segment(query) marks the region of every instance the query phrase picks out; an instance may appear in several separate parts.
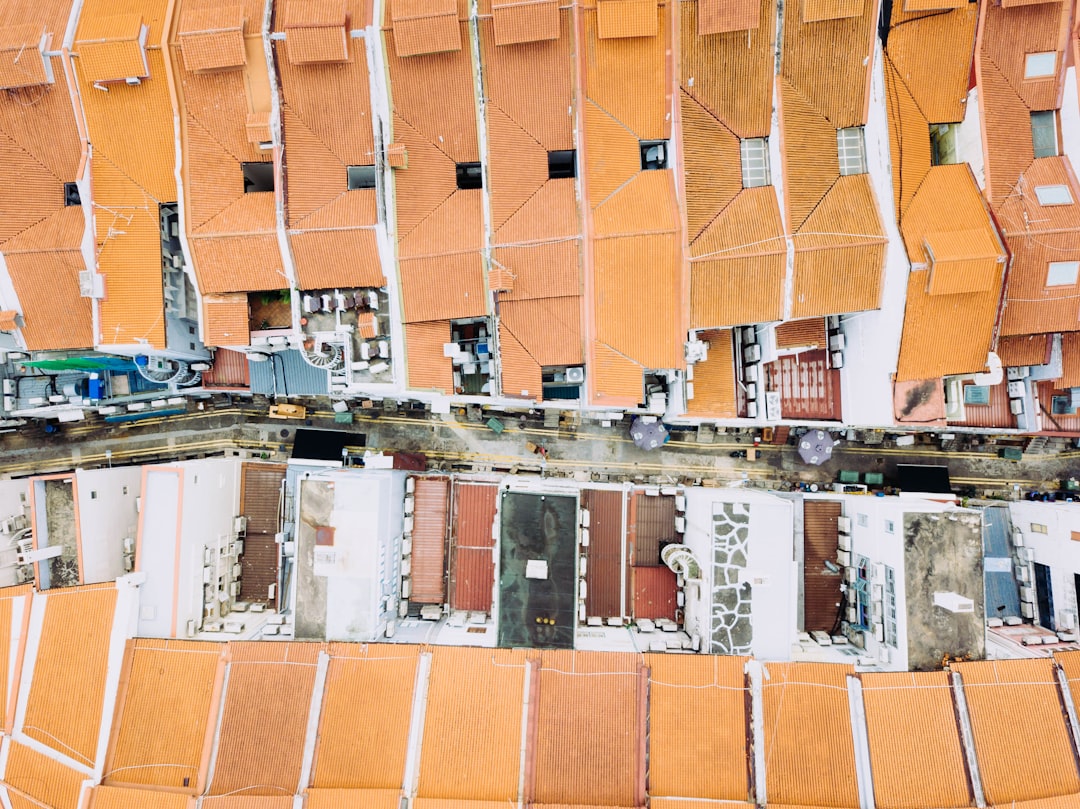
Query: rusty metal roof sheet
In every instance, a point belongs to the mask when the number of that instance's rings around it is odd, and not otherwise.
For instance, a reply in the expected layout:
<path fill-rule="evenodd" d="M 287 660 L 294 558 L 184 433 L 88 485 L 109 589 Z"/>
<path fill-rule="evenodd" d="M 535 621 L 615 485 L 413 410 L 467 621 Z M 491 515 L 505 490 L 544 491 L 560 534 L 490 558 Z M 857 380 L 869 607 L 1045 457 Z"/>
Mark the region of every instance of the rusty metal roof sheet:
<path fill-rule="evenodd" d="M 840 588 L 840 576 L 827 570 L 824 564 L 826 560 L 835 562 L 838 544 L 838 518 L 842 512 L 842 506 L 839 502 L 822 500 L 804 500 L 804 512 L 804 564 L 803 569 L 804 631 L 810 632 L 816 630 L 831 632 L 836 625 L 840 610 L 839 604 L 842 599 Z"/>
<path fill-rule="evenodd" d="M 609 490 L 583 490 L 582 495 L 582 508 L 588 511 L 590 516 L 589 531 L 590 541 L 585 553 L 587 559 L 586 576 L 586 611 L 589 616 L 598 616 L 604 618 L 620 616 L 627 612 L 623 603 L 624 572 L 628 563 L 623 554 L 623 508 L 624 496 L 622 492 Z"/>
<path fill-rule="evenodd" d="M 450 608 L 490 612 L 494 582 L 494 567 L 492 527 L 496 516 L 498 486 L 491 484 L 464 484 L 457 481 L 453 488 L 452 547 L 452 563 L 450 583 Z"/>
<path fill-rule="evenodd" d="M 449 506 L 449 479 L 440 477 L 416 477 L 415 482 L 414 509 L 414 522 L 412 534 L 412 587 L 411 600 L 418 603 L 442 604 L 445 600 L 446 568 L 445 559 Z"/>

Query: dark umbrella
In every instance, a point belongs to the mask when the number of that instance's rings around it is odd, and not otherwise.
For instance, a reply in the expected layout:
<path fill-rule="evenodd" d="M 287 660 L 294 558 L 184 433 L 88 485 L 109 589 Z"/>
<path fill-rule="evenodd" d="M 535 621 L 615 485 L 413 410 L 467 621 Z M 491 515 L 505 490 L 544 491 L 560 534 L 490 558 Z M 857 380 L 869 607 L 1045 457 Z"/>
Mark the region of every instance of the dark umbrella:
<path fill-rule="evenodd" d="M 668 433 L 662 422 L 658 420 L 646 424 L 639 416 L 631 424 L 630 432 L 635 445 L 644 450 L 648 451 L 660 446 L 668 440 Z"/>
<path fill-rule="evenodd" d="M 828 433 L 822 430 L 813 430 L 803 435 L 799 444 L 799 455 L 807 464 L 820 465 L 831 458 L 833 448 L 838 442 Z"/>

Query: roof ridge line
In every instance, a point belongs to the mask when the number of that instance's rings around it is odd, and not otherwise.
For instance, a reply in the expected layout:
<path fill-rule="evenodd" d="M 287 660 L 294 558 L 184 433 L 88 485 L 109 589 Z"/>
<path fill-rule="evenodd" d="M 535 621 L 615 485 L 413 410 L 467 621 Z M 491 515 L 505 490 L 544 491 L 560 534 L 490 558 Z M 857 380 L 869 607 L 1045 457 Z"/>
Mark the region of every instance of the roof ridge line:
<path fill-rule="evenodd" d="M 350 189 L 345 189 L 332 199 L 320 205 L 308 213 L 296 220 L 295 224 L 286 224 L 286 230 L 302 227 L 299 224 L 310 218 L 331 205 L 335 203 L 347 194 Z M 325 229 L 333 229 L 331 228 L 322 228 Z M 286 205 L 288 204 L 286 199 Z"/>
<path fill-rule="evenodd" d="M 26 148 L 8 132 L 0 127 L 0 134 L 7 138 L 15 148 L 24 153 L 35 163 L 41 167 L 46 172 L 53 177 L 59 182 L 64 182 L 63 178 L 59 176 L 47 165 L 40 160 L 35 153 Z"/>
<path fill-rule="evenodd" d="M 286 102 L 283 102 L 283 108 L 291 113 L 318 142 L 344 166 L 349 165 L 313 128 L 293 107 Z"/>
<path fill-rule="evenodd" d="M 498 321 L 500 326 L 506 329 L 507 332 L 512 336 L 514 340 L 526 354 L 537 366 L 539 368 L 543 367 L 539 360 L 532 353 L 507 322 L 500 316 Z"/>
<path fill-rule="evenodd" d="M 687 88 L 680 84 L 680 92 L 697 105 L 708 115 L 724 128 L 734 137 L 741 141 L 742 139 L 720 116 L 715 113 L 700 99 Z"/>
<path fill-rule="evenodd" d="M 509 220 L 518 214 L 530 202 L 541 192 L 539 191 L 551 181 L 550 178 L 542 183 L 536 188 L 532 194 L 527 198 L 516 208 L 506 218 L 494 231 L 496 232 L 506 225 Z M 491 244 L 493 250 L 495 245 Z M 493 231 L 492 236 L 495 236 Z"/>
<path fill-rule="evenodd" d="M 448 196 L 443 199 L 436 205 L 409 230 L 403 233 L 399 231 L 396 234 L 396 239 L 398 246 L 398 253 L 400 257 L 400 245 L 403 239 L 412 233 L 431 218 L 434 214 L 440 208 L 456 194 L 459 189 L 455 188 Z M 395 189 L 395 202 L 396 200 L 396 187 Z M 395 209 L 395 220 L 396 218 L 396 207 Z"/>

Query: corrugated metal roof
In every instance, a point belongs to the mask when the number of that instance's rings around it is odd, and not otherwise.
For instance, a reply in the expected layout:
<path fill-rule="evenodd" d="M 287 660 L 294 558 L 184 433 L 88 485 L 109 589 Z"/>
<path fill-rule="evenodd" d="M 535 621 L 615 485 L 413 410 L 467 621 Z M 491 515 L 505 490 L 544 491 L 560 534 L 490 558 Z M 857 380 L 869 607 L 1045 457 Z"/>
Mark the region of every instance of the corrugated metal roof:
<path fill-rule="evenodd" d="M 526 786 L 531 802 L 617 806 L 641 805 L 644 798 L 645 774 L 645 702 L 647 677 L 639 656 L 630 654 L 563 652 L 541 652 L 538 703 L 536 717 L 536 753 L 531 790 Z"/>
<path fill-rule="evenodd" d="M 854 747 L 846 678 L 855 672 L 852 666 L 836 664 L 801 663 L 769 663 L 763 685 L 766 784 L 771 803 L 804 806 L 856 807 L 860 805 L 856 780 Z"/>
<path fill-rule="evenodd" d="M 446 566 L 445 553 L 447 537 L 449 500 L 449 478 L 417 477 L 415 481 L 414 508 L 414 521 L 412 535 L 412 592 L 409 599 L 418 603 L 443 604 L 446 596 Z"/>
<path fill-rule="evenodd" d="M 811 318 L 811 319 L 787 321 L 777 325 L 775 329 L 775 339 L 777 347 L 782 349 L 803 348 L 826 348 L 826 335 L 825 322 L 823 318 Z"/>
<path fill-rule="evenodd" d="M 1075 756 L 1065 722 L 1063 709 L 1052 661 L 1043 659 L 1011 660 L 1006 666 L 991 661 L 955 664 L 955 669 L 962 675 L 983 789 L 988 802 L 996 804 L 1074 794 L 1080 791 L 1080 785 Z"/>
<path fill-rule="evenodd" d="M 452 549 L 452 563 L 450 583 L 450 604 L 452 609 L 491 612 L 494 582 L 494 567 L 492 527 L 496 516 L 498 485 L 463 484 L 456 482 L 453 488 Z"/>
<path fill-rule="evenodd" d="M 327 395 L 329 391 L 329 373 L 324 369 L 315 368 L 304 361 L 299 351 L 291 349 L 273 353 L 271 360 L 249 363 L 252 393 L 270 396 L 308 396 Z"/>
<path fill-rule="evenodd" d="M 1007 388 L 1007 384 L 1004 380 L 1000 385 L 989 386 L 990 394 L 989 405 L 979 405 L 965 404 L 965 417 L 962 421 L 958 420 L 950 420 L 949 424 L 961 424 L 974 427 L 1014 427 L 1016 422 L 1015 416 L 1011 413 Z M 965 383 L 962 387 L 968 387 Z"/>
<path fill-rule="evenodd" d="M 623 583 L 627 562 L 623 555 L 623 495 L 622 491 L 600 490 L 584 490 L 581 496 L 583 509 L 588 511 L 590 516 L 588 547 L 584 550 L 587 561 L 586 574 L 586 611 L 588 616 L 617 617 L 629 612 L 622 603 Z"/>
<path fill-rule="evenodd" d="M 631 580 L 633 591 L 633 614 L 636 619 L 664 619 L 675 620 L 677 609 L 677 581 L 676 574 L 665 566 L 648 567 L 636 566 L 631 569 Z"/>
<path fill-rule="evenodd" d="M 806 418 L 842 421 L 841 404 L 841 377 L 839 369 L 829 367 L 828 351 L 824 350 L 813 350 L 779 357 L 776 361 L 764 365 L 766 390 L 777 391 L 781 394 L 781 413 L 783 418 Z"/>
<path fill-rule="evenodd" d="M 249 643 L 229 645 L 232 658 L 218 738 L 213 779 L 208 791 L 212 795 L 278 796 L 295 794 L 299 784 L 306 731 L 315 679 L 317 658 L 324 645 L 286 642 Z M 268 694 L 274 694 L 272 707 L 265 702 Z"/>
<path fill-rule="evenodd" d="M 943 672 L 912 673 L 865 673 L 861 676 L 868 731 L 870 759 L 873 773 L 875 806 L 881 809 L 920 809 L 927 806 L 956 807 L 972 805 L 973 795 L 968 780 L 948 675 Z"/>
<path fill-rule="evenodd" d="M 90 766 L 95 762 L 105 695 L 109 650 L 117 597 L 116 585 L 109 583 L 51 590 L 34 598 L 46 598 L 40 645 L 33 665 L 33 678 L 27 698 L 23 728 L 26 736 Z"/>
<path fill-rule="evenodd" d="M 630 511 L 630 525 L 628 529 L 631 558 L 635 566 L 660 566 L 660 543 L 675 540 L 675 497 L 668 495 L 650 495 L 643 492 L 637 492 L 632 499 Z"/>
<path fill-rule="evenodd" d="M 1062 375 L 1059 379 L 1055 381 L 1056 386 L 1063 389 L 1075 387 L 1080 387 L 1080 332 L 1070 332 L 1062 335 L 1062 360 L 1063 364 Z"/>
<path fill-rule="evenodd" d="M 203 386 L 207 388 L 231 388 L 248 389 L 250 385 L 249 367 L 247 357 L 245 353 L 222 348 L 214 351 L 214 363 L 211 369 L 203 373 Z"/>
<path fill-rule="evenodd" d="M 147 639 L 130 640 L 126 653 L 130 674 L 121 693 L 104 778 L 108 785 L 127 785 L 196 789 L 208 732 L 216 721 L 215 687 L 223 672 L 225 647 L 221 644 Z"/>
<path fill-rule="evenodd" d="M 837 518 L 842 514 L 842 506 L 839 502 L 822 500 L 803 500 L 804 546 L 803 593 L 804 631 L 809 632 L 817 630 L 831 632 L 839 618 L 842 596 L 840 590 L 841 576 L 828 571 L 824 565 L 825 559 L 835 563 L 838 544 L 838 527 Z"/>
<path fill-rule="evenodd" d="M 526 660 L 524 650 L 491 649 L 477 655 L 475 648 L 433 647 L 419 773 L 417 797 L 513 802 L 517 800 L 520 775 L 520 743 Z"/>
<path fill-rule="evenodd" d="M 650 670 L 649 699 L 649 782 L 652 805 L 661 796 L 740 801 L 748 801 L 750 780 L 748 727 L 749 697 L 743 670 L 748 658 L 736 656 L 672 656 L 664 654 L 650 654 L 645 657 Z M 686 731 L 692 725 L 695 729 L 692 743 L 687 744 Z"/>
<path fill-rule="evenodd" d="M 240 558 L 242 567 L 240 599 L 244 601 L 268 603 L 273 601 L 269 594 L 272 586 L 278 585 L 280 547 L 275 537 L 279 529 L 279 518 L 278 511 L 282 482 L 285 477 L 285 466 L 276 464 L 243 463 L 241 473 L 240 513 L 247 518 L 247 527 L 244 539 L 244 552 Z"/>
<path fill-rule="evenodd" d="M 319 788 L 399 791 L 403 783 L 409 731 L 408 718 L 412 704 L 420 647 L 407 645 L 369 645 L 335 644 L 331 647 L 311 784 Z"/>

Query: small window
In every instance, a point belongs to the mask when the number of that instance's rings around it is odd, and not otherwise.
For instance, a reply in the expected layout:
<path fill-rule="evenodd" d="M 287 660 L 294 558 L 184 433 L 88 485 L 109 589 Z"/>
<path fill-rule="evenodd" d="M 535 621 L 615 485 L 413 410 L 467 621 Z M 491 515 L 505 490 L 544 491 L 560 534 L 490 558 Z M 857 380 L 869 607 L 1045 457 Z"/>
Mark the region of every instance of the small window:
<path fill-rule="evenodd" d="M 194 335 L 195 333 L 195 328 L 194 326 L 190 326 L 188 327 L 189 335 Z"/>
<path fill-rule="evenodd" d="M 750 138 L 741 140 L 740 148 L 741 154 L 742 182 L 744 188 L 752 188 L 770 185 L 770 171 L 767 138 Z"/>
<path fill-rule="evenodd" d="M 1030 529 L 1032 533 L 1045 534 L 1049 533 L 1045 524 L 1034 523 L 1030 523 Z"/>
<path fill-rule="evenodd" d="M 1031 123 L 1033 150 L 1036 158 L 1054 157 L 1058 155 L 1058 144 L 1057 121 L 1055 110 L 1048 111 L 1031 112 Z"/>
<path fill-rule="evenodd" d="M 244 193 L 252 193 L 273 192 L 275 188 L 273 163 L 265 162 L 245 162 L 241 164 L 244 183 Z"/>
<path fill-rule="evenodd" d="M 862 127 L 853 127 L 837 130 L 838 155 L 841 177 L 867 173 L 864 137 L 864 132 Z"/>
<path fill-rule="evenodd" d="M 642 170 L 655 170 L 666 169 L 668 156 L 667 152 L 668 146 L 666 141 L 640 141 L 641 163 Z"/>
<path fill-rule="evenodd" d="M 64 187 L 65 207 L 77 206 L 81 206 L 81 196 L 77 184 L 73 182 L 65 182 Z"/>
<path fill-rule="evenodd" d="M 90 495 L 91 499 L 93 500 L 97 499 L 97 493 L 95 490 L 91 490 Z"/>
<path fill-rule="evenodd" d="M 1080 272 L 1080 262 L 1076 261 L 1049 262 L 1046 284 L 1047 287 L 1056 286 L 1071 286 L 1076 284 L 1078 276 Z"/>
<path fill-rule="evenodd" d="M 947 124 L 931 124 L 929 128 L 931 145 L 931 165 L 950 165 L 958 162 L 956 151 L 956 126 Z"/>
<path fill-rule="evenodd" d="M 1071 205 L 1074 201 L 1067 185 L 1049 185 L 1047 186 L 1036 186 L 1035 191 L 1039 204 L 1043 206 L 1060 205 Z"/>
<path fill-rule="evenodd" d="M 891 534 L 895 533 L 895 526 L 894 521 L 890 520 L 885 520 L 885 531 Z"/>
<path fill-rule="evenodd" d="M 457 163 L 456 170 L 457 187 L 463 190 L 483 188 L 483 181 L 482 168 L 480 162 L 474 162 L 470 163 Z"/>
<path fill-rule="evenodd" d="M 563 179 L 576 177 L 576 150 L 558 150 L 548 152 L 549 179 Z"/>
<path fill-rule="evenodd" d="M 359 165 L 357 166 L 347 166 L 348 190 L 366 189 L 372 189 L 376 188 L 376 171 L 374 166 Z"/>
<path fill-rule="evenodd" d="M 1030 53 L 1026 55 L 1025 66 L 1025 73 L 1024 78 L 1029 79 L 1051 77 L 1055 74 L 1056 64 L 1056 52 L 1044 52 Z"/>
<path fill-rule="evenodd" d="M 861 527 L 868 527 L 868 515 L 859 513 L 861 514 L 857 514 L 857 525 Z"/>
<path fill-rule="evenodd" d="M 128 486 L 122 486 L 122 495 L 126 496 L 129 493 Z"/>

